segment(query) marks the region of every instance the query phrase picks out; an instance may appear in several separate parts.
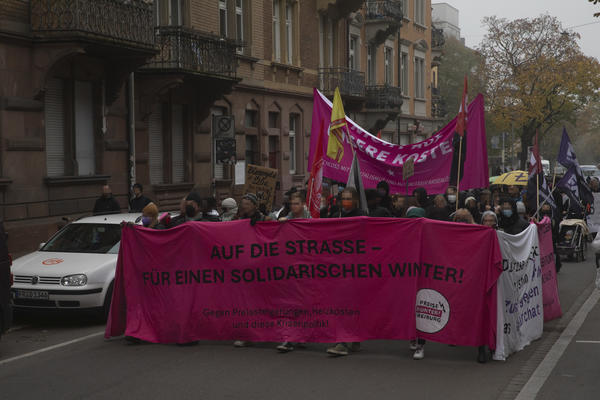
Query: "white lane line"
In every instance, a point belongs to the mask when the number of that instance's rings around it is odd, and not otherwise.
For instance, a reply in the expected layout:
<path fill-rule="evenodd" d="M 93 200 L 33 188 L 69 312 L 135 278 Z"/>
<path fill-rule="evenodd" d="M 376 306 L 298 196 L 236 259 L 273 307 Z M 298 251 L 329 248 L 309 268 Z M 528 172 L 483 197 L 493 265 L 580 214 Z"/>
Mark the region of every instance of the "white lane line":
<path fill-rule="evenodd" d="M 8 333 L 9 333 L 17 331 L 28 328 L 31 326 L 29 325 L 18 325 L 16 326 L 11 326 L 7 332 Z"/>
<path fill-rule="evenodd" d="M 576 341 L 576 343 L 580 343 L 595 344 L 600 344 L 600 341 L 581 340 L 577 340 L 579 341 Z"/>
<path fill-rule="evenodd" d="M 545 382 L 560 359 L 566 349 L 584 322 L 588 314 L 596 304 L 600 298 L 600 290 L 594 289 L 588 298 L 570 322 L 566 328 L 524 386 L 519 393 L 515 400 L 531 400 L 535 399 Z"/>
<path fill-rule="evenodd" d="M 88 339 L 102 335 L 106 332 L 105 331 L 101 331 L 75 339 L 47 347 L 27 353 L 21 355 L 6 359 L 0 361 L 0 366 L 7 364 L 11 362 L 26 358 L 39 354 L 50 351 L 84 341 Z"/>

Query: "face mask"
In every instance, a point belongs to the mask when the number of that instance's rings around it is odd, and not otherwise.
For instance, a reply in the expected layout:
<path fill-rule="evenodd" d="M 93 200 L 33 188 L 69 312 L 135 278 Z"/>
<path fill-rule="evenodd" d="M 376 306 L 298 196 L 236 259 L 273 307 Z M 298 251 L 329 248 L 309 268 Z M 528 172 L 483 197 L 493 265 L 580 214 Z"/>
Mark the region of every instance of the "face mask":
<path fill-rule="evenodd" d="M 347 211 L 352 210 L 353 206 L 353 201 L 351 200 L 342 200 L 342 207 Z"/>
<path fill-rule="evenodd" d="M 512 217 L 513 213 L 513 211 L 509 209 L 504 209 L 506 210 L 502 210 L 503 215 L 507 218 L 508 218 Z"/>
<path fill-rule="evenodd" d="M 453 203 L 457 202 L 456 201 L 456 195 L 448 195 L 447 198 L 448 198 L 448 202 Z"/>
<path fill-rule="evenodd" d="M 146 216 L 143 216 L 141 222 L 142 220 L 142 224 L 144 227 L 148 227 L 149 226 L 151 222 L 151 218 Z"/>
<path fill-rule="evenodd" d="M 186 215 L 187 217 L 192 218 L 196 215 L 196 211 L 193 205 L 186 205 Z"/>

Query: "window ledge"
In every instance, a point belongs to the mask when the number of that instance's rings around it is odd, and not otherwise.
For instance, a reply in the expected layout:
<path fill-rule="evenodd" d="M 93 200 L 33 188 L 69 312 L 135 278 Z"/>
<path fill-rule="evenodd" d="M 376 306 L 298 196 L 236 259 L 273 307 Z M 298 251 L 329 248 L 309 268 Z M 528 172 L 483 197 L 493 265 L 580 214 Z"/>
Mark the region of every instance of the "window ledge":
<path fill-rule="evenodd" d="M 45 177 L 44 179 L 45 183 L 49 186 L 74 185 L 85 184 L 89 184 L 106 183 L 110 179 L 111 175 L 91 175 L 89 176 L 72 176 L 50 177 Z"/>
<path fill-rule="evenodd" d="M 271 62 L 271 67 L 275 70 L 278 68 L 290 71 L 294 71 L 299 73 L 303 71 L 305 69 L 304 68 L 296 66 L 290 64 L 286 64 L 274 61 Z"/>
<path fill-rule="evenodd" d="M 0 177 L 0 189 L 1 189 L 6 187 L 12 183 L 12 179 L 5 177 Z"/>
<path fill-rule="evenodd" d="M 417 22 L 414 22 L 414 25 L 418 28 L 425 30 L 427 30 L 427 26 L 424 25 Z"/>
<path fill-rule="evenodd" d="M 238 59 L 251 63 L 256 63 L 261 59 L 247 55 L 241 53 L 237 53 L 236 56 Z"/>
<path fill-rule="evenodd" d="M 401 97 L 404 99 L 410 100 L 411 98 L 410 96 L 403 94 L 401 94 Z"/>
<path fill-rule="evenodd" d="M 426 102 L 427 100 L 428 99 L 424 98 L 415 97 L 414 99 L 415 101 Z"/>
<path fill-rule="evenodd" d="M 156 192 L 179 191 L 189 191 L 194 187 L 194 183 L 192 182 L 186 182 L 182 183 L 176 183 L 160 184 L 156 184 L 152 185 L 153 191 Z"/>

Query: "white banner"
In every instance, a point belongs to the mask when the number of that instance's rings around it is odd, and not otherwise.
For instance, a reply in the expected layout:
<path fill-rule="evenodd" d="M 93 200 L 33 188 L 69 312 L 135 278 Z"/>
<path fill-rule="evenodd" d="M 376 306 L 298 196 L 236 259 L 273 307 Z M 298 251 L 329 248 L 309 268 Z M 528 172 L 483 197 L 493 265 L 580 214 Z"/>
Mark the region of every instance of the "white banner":
<path fill-rule="evenodd" d="M 600 232 L 600 193 L 593 193 L 594 197 L 594 203 L 592 211 L 587 217 L 587 221 L 588 227 L 591 233 Z"/>
<path fill-rule="evenodd" d="M 494 356 L 494 360 L 504 360 L 511 354 L 521 350 L 533 341 L 541 337 L 543 330 L 543 304 L 541 270 L 539 243 L 536 224 L 531 224 L 527 229 L 518 235 L 509 235 L 503 232 L 498 232 L 498 238 L 503 258 L 503 272 L 498 281 L 498 301 L 496 350 Z"/>

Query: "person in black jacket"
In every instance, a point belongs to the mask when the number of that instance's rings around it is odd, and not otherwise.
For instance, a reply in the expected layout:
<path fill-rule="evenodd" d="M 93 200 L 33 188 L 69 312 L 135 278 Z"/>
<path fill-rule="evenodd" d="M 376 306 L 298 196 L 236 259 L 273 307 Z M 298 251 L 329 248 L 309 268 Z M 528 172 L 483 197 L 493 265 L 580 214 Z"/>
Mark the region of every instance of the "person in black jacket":
<path fill-rule="evenodd" d="M 152 202 L 151 200 L 143 195 L 143 187 L 141 183 L 137 183 L 133 185 L 134 197 L 130 200 L 129 207 L 129 212 L 134 213 L 141 212 L 148 204 Z"/>
<path fill-rule="evenodd" d="M 500 210 L 499 226 L 506 234 L 516 235 L 528 228 L 529 223 L 523 219 L 518 215 L 516 201 L 511 198 L 506 197 L 501 199 Z"/>
<path fill-rule="evenodd" d="M 365 191 L 365 193 L 369 212 L 369 216 L 374 217 L 392 217 L 391 213 L 388 209 L 381 206 L 380 205 L 381 200 L 382 196 L 377 190 L 373 189 L 369 189 Z"/>
<path fill-rule="evenodd" d="M 112 192 L 110 186 L 106 185 L 103 188 L 103 193 L 101 197 L 96 200 L 93 212 L 94 215 L 112 214 L 120 212 L 120 206 L 116 199 L 112 196 Z"/>
<path fill-rule="evenodd" d="M 393 205 L 392 204 L 392 200 L 390 196 L 390 190 L 388 182 L 384 181 L 380 181 L 377 185 L 376 187 L 377 191 L 381 194 L 381 199 L 380 206 L 385 208 L 392 212 Z"/>

